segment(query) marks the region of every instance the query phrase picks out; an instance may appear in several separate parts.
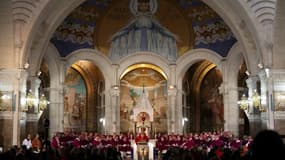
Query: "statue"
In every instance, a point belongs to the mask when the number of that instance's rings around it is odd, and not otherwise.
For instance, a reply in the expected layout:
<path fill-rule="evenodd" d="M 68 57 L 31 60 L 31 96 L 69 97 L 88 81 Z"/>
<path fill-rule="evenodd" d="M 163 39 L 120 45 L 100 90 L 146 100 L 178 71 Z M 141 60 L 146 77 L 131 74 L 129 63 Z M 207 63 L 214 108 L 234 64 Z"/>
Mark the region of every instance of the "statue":
<path fill-rule="evenodd" d="M 155 20 L 153 16 L 157 9 L 157 0 L 130 0 L 130 11 L 135 17 L 129 24 L 124 27 L 118 32 L 114 34 L 111 38 L 111 47 L 109 57 L 110 55 L 111 60 L 118 60 L 123 57 L 135 52 L 144 51 L 152 52 L 156 53 L 170 61 L 176 61 L 177 55 L 176 36 L 172 33 L 166 28 L 162 26 L 159 22 Z"/>

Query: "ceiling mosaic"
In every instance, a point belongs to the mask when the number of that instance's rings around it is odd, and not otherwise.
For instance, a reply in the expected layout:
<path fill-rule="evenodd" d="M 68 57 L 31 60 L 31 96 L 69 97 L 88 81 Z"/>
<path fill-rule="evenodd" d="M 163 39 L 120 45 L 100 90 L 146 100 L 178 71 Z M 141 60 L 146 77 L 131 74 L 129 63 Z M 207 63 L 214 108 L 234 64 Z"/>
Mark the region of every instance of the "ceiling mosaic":
<path fill-rule="evenodd" d="M 56 47 L 63 58 L 77 49 L 88 48 L 94 48 L 108 55 L 111 43 L 110 41 L 112 36 L 129 23 L 134 18 L 129 9 L 129 0 L 111 1 L 113 0 L 87 0 L 67 16 L 60 26 L 56 30 L 52 37 L 51 41 Z M 154 16 L 159 23 L 177 36 L 177 46 L 178 56 L 180 56 L 191 49 L 200 48 L 206 48 L 214 51 L 224 57 L 226 57 L 230 49 L 236 40 L 233 34 L 229 28 L 217 14 L 200 0 L 158 0 L 158 9 Z"/>

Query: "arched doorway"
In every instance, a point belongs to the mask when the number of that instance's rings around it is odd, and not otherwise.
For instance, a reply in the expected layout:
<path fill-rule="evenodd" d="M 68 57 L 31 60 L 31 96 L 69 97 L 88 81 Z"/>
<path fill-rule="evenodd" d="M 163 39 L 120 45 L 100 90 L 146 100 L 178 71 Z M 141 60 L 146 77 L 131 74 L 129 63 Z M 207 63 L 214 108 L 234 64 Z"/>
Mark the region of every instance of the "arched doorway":
<path fill-rule="evenodd" d="M 150 134 L 161 133 L 167 133 L 167 79 L 165 73 L 158 67 L 154 65 L 150 64 L 134 64 L 136 65 L 129 66 L 122 75 L 120 79 L 120 131 L 123 133 L 127 133 L 129 132 L 134 133 L 138 132 L 141 124 L 140 120 L 137 121 L 137 117 L 134 117 L 134 112 L 141 111 L 141 108 L 146 108 L 146 114 L 151 118 L 146 118 L 147 122 L 144 124 Z M 143 115 L 143 112 L 141 112 L 136 115 Z M 150 113 L 154 115 L 149 115 Z"/>
<path fill-rule="evenodd" d="M 187 133 L 190 132 L 213 131 L 223 129 L 224 122 L 223 103 L 223 97 L 219 92 L 219 88 L 222 82 L 222 77 L 221 70 L 217 69 L 216 65 L 209 61 L 205 60 L 202 60 L 197 62 L 190 67 L 185 74 L 183 78 L 183 94 L 184 94 L 182 103 L 183 117 L 183 131 Z"/>
<path fill-rule="evenodd" d="M 105 116 L 104 102 L 104 94 L 102 94 L 104 90 L 104 79 L 102 74 L 100 70 L 92 62 L 80 60 L 76 62 L 69 68 L 68 68 L 64 83 L 65 87 L 64 100 L 64 130 L 69 131 L 83 131 L 96 132 L 103 133 L 104 123 L 101 122 L 100 119 Z"/>

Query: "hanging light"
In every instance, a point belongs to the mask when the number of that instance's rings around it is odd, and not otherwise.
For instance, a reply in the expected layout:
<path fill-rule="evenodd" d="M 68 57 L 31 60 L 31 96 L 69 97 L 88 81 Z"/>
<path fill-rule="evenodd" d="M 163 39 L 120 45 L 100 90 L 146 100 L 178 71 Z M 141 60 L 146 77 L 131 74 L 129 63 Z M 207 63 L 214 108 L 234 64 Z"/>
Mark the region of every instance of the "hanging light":
<path fill-rule="evenodd" d="M 31 90 L 30 89 L 26 97 L 26 104 L 24 109 L 22 110 L 24 111 L 28 111 L 30 107 L 31 108 L 33 107 L 36 106 L 36 98 L 34 94 L 33 94 Z"/>
<path fill-rule="evenodd" d="M 251 99 L 253 107 L 255 107 L 259 109 L 259 111 L 263 112 L 267 111 L 262 107 L 261 102 L 261 97 L 256 90 L 254 90 L 253 95 L 252 94 Z"/>
<path fill-rule="evenodd" d="M 261 107 L 261 100 L 260 102 L 261 99 L 259 95 L 255 89 L 252 96 L 251 95 L 251 100 L 254 107 L 259 108 Z"/>
<path fill-rule="evenodd" d="M 245 111 L 248 111 L 248 106 L 249 102 L 246 96 L 244 95 L 246 94 L 243 94 L 240 101 L 238 101 L 238 104 L 241 106 L 239 107 Z"/>
<path fill-rule="evenodd" d="M 46 98 L 44 94 L 42 94 L 39 101 L 39 109 L 42 111 L 46 109 L 48 104 L 49 104 L 49 102 Z"/>

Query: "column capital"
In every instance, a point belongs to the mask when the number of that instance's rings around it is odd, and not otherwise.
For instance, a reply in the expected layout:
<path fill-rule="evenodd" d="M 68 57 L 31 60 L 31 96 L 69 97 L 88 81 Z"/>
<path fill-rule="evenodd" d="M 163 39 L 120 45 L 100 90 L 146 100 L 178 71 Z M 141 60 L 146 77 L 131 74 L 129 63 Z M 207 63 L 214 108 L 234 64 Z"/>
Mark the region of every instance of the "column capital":
<path fill-rule="evenodd" d="M 168 89 L 168 96 L 176 96 L 176 95 L 178 91 L 175 87 L 174 89 Z"/>
<path fill-rule="evenodd" d="M 111 88 L 109 92 L 111 96 L 119 96 L 120 94 L 120 90 L 116 88 L 112 88 L 112 90 Z"/>
<path fill-rule="evenodd" d="M 259 76 L 257 75 L 250 75 L 250 77 L 249 75 L 247 80 L 246 78 L 246 83 L 249 84 L 255 83 L 259 80 Z"/>

